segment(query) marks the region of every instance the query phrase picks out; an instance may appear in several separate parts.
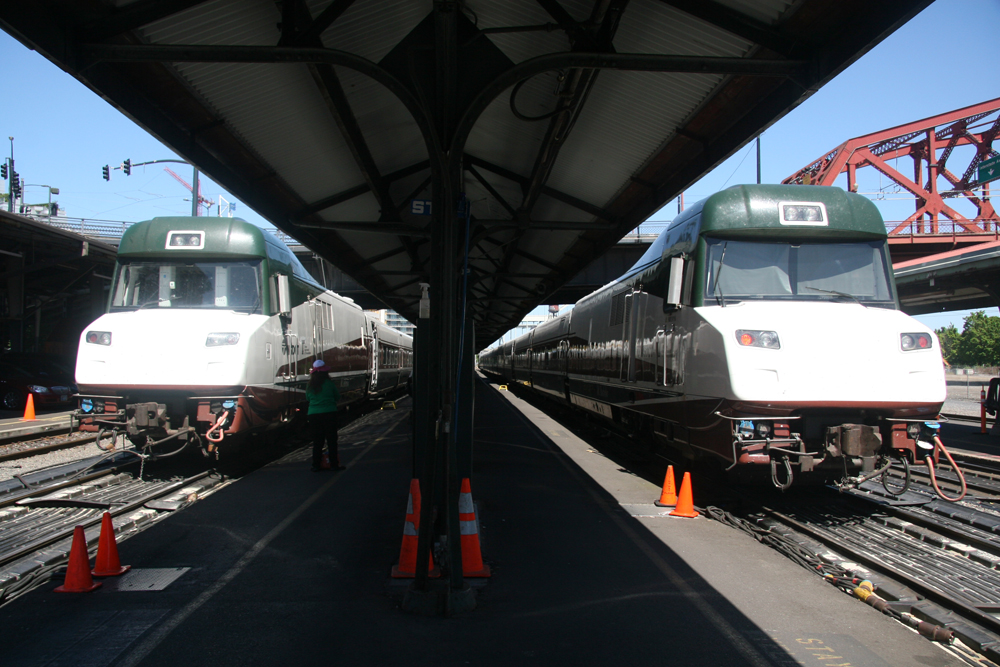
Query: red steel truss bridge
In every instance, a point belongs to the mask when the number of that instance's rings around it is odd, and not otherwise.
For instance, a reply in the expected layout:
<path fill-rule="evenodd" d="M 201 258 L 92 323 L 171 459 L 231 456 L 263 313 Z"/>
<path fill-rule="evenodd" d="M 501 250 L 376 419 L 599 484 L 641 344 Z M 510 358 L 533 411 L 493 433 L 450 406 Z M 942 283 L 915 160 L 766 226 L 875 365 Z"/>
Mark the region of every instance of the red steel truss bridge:
<path fill-rule="evenodd" d="M 1000 132 L 1000 97 L 974 105 L 848 140 L 783 180 L 787 184 L 833 185 L 840 175 L 846 173 L 847 189 L 858 192 L 857 171 L 867 167 L 872 167 L 915 198 L 915 211 L 904 220 L 886 223 L 893 258 L 896 262 L 916 258 L 988 241 L 1000 240 L 1000 217 L 990 200 L 990 183 L 978 181 L 977 170 L 980 163 L 1000 155 L 992 146 Z M 899 158 L 912 158 L 912 172 L 908 175 L 897 169 Z M 973 213 L 964 214 L 956 209 L 958 200 L 964 202 L 962 209 Z M 954 150 L 964 146 L 974 147 L 974 151 Z"/>

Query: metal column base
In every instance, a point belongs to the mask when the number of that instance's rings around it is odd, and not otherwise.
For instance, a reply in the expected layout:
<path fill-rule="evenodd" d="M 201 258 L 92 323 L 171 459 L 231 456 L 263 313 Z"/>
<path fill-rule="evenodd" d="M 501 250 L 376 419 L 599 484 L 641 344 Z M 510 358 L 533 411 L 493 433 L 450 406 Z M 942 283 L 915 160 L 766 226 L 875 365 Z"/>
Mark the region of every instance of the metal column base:
<path fill-rule="evenodd" d="M 476 605 L 476 592 L 464 581 L 461 589 L 453 589 L 447 581 L 428 581 L 426 590 L 416 590 L 412 582 L 405 594 L 402 605 L 404 611 L 430 616 L 444 615 L 451 616 L 473 610 Z"/>

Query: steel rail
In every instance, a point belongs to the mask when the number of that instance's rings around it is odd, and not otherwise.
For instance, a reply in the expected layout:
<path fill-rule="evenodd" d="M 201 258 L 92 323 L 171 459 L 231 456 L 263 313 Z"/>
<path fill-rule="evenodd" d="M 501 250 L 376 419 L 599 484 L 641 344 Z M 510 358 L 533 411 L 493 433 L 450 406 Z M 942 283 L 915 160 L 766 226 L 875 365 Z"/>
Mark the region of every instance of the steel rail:
<path fill-rule="evenodd" d="M 136 465 L 139 461 L 133 461 L 129 460 L 110 468 L 79 477 L 69 479 L 42 487 L 29 487 L 23 492 L 8 498 L 0 499 L 0 509 L 14 504 L 20 500 L 42 493 L 47 493 L 76 485 L 102 477 L 119 472 L 124 467 Z"/>
<path fill-rule="evenodd" d="M 0 433 L 0 446 L 4 446 L 28 440 L 72 433 L 71 425 L 45 424 L 34 426 L 35 430 L 23 433 L 9 432 Z"/>
<path fill-rule="evenodd" d="M 0 454 L 0 462 L 20 459 L 42 454 L 52 451 L 69 448 L 80 445 L 87 444 L 96 440 L 96 433 L 76 440 L 66 442 L 50 444 L 12 452 Z"/>
<path fill-rule="evenodd" d="M 24 558 L 37 551 L 67 538 L 72 537 L 75 526 L 91 527 L 102 522 L 103 512 L 81 523 L 74 523 L 73 527 L 36 540 L 12 552 L 0 555 L 0 567 Z M 113 517 L 128 513 L 139 509 L 147 502 L 180 489 L 187 485 L 210 475 L 214 471 L 205 471 L 194 476 L 170 484 L 155 491 L 147 493 L 119 507 L 109 510 Z"/>
<path fill-rule="evenodd" d="M 963 531 L 957 527 L 949 525 L 924 514 L 919 510 L 915 511 L 900 507 L 888 506 L 879 509 L 920 527 L 926 528 L 962 544 L 975 547 L 980 550 L 995 556 L 1000 556 L 1000 544 L 976 536 Z M 924 510 L 924 511 L 932 514 L 933 510 Z M 957 523 L 962 523 L 958 520 L 951 519 Z M 971 524 L 968 528 L 975 529 Z"/>
<path fill-rule="evenodd" d="M 1000 620 L 977 608 L 953 597 L 933 586 L 927 584 L 874 557 L 868 555 L 832 538 L 824 531 L 816 529 L 776 510 L 764 507 L 762 511 L 776 520 L 818 541 L 834 551 L 862 564 L 871 569 L 889 576 L 931 600 L 975 623 L 1000 635 Z"/>
<path fill-rule="evenodd" d="M 1000 479 L 978 475 L 976 470 L 971 470 L 972 479 L 966 474 L 966 482 L 967 488 L 997 496 L 1000 501 Z M 960 483 L 952 471 L 936 469 L 935 474 L 938 481 L 947 484 L 951 487 L 960 488 Z M 930 473 L 923 469 L 910 468 L 911 479 L 919 478 L 921 485 L 925 485 L 930 494 L 937 496 L 932 487 L 926 480 L 930 480 Z M 899 471 L 893 467 L 890 472 L 896 473 L 893 477 L 900 476 Z M 969 473 L 969 466 L 963 462 L 963 468 Z M 989 472 L 989 470 L 980 470 L 977 472 Z"/>

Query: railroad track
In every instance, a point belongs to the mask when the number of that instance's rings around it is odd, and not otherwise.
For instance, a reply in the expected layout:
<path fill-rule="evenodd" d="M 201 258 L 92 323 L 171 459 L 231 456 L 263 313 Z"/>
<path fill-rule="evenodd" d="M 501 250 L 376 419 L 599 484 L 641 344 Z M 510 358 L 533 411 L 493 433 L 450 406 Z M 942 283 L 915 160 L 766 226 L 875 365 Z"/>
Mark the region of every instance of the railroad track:
<path fill-rule="evenodd" d="M 39 438 L 34 435 L 22 440 L 14 440 L 0 446 L 0 462 L 17 460 L 31 457 L 57 450 L 70 448 L 96 441 L 96 434 L 89 434 L 78 432 L 74 435 L 67 433 L 64 438 L 56 442 L 52 442 L 53 438 L 50 436 Z"/>
<path fill-rule="evenodd" d="M 911 489 L 898 497 L 887 492 L 877 480 L 866 482 L 858 489 L 836 494 L 829 489 L 804 490 L 762 500 L 758 497 L 736 516 L 716 508 L 706 508 L 709 516 L 752 533 L 757 539 L 780 550 L 812 570 L 822 573 L 828 568 L 861 579 L 871 580 L 876 586 L 875 593 L 886 601 L 883 611 L 899 618 L 933 639 L 946 640 L 952 635 L 987 661 L 1000 664 L 1000 464 L 979 459 L 975 471 L 963 465 L 971 493 L 957 504 L 938 499 L 925 472 L 911 469 Z M 938 471 L 939 485 L 957 488 L 957 477 L 947 469 Z M 902 470 L 894 469 L 897 487 L 901 486 Z"/>
<path fill-rule="evenodd" d="M 0 605 L 62 575 L 70 550 L 74 526 L 84 526 L 91 556 L 96 550 L 103 513 L 110 512 L 119 542 L 217 490 L 227 481 L 214 469 L 204 471 L 204 466 L 216 463 L 197 457 L 186 462 L 168 458 L 160 463 L 145 462 L 135 450 L 117 450 L 95 459 L 105 459 L 99 469 L 93 469 L 94 458 L 30 473 L 0 484 Z M 307 444 L 304 435 L 292 429 L 279 438 L 224 465 L 222 469 L 237 477 Z M 341 432 L 347 434 L 373 417 L 379 406 L 375 404 L 349 414 Z M 193 465 L 202 467 L 194 474 L 189 474 Z"/>
<path fill-rule="evenodd" d="M 110 513 L 119 540 L 124 539 L 179 509 L 207 495 L 223 481 L 218 474 L 210 470 L 177 479 L 141 477 L 137 474 L 141 466 L 139 458 L 127 452 L 120 452 L 108 457 L 101 468 L 86 473 L 89 462 L 76 462 L 48 471 L 48 476 L 54 480 L 26 488 L 9 483 L 0 488 L 0 605 L 59 576 L 67 561 L 75 525 L 85 527 L 89 551 L 96 550 L 101 520 L 105 511 Z"/>

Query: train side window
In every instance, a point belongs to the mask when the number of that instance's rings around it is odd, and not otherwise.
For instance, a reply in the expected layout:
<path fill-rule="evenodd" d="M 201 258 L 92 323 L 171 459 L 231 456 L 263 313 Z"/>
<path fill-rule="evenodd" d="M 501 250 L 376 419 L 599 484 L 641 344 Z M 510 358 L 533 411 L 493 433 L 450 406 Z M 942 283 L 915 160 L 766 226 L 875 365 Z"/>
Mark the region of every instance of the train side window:
<path fill-rule="evenodd" d="M 684 274 L 684 286 L 682 292 L 682 304 L 691 304 L 694 279 L 696 271 L 693 263 L 687 261 Z"/>
<path fill-rule="evenodd" d="M 256 268 L 251 266 L 237 266 L 228 267 L 228 296 L 224 287 L 220 285 L 217 276 L 216 293 L 216 302 L 220 300 L 219 294 L 227 296 L 228 306 L 234 308 L 247 308 L 253 310 L 257 309 L 260 304 L 259 287 Z"/>

